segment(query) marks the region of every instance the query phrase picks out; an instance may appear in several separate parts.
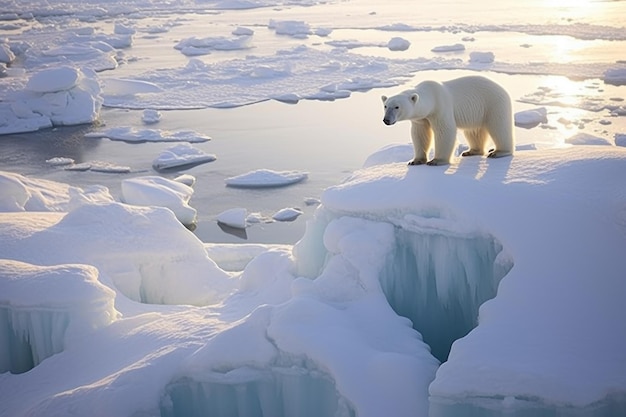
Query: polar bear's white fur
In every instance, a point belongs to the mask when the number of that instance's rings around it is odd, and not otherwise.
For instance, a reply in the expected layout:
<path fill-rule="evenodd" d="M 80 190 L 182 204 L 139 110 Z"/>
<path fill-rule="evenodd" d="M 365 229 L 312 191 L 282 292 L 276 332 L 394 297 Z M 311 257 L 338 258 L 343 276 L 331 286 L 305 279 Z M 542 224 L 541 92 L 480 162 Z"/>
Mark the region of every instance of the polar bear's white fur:
<path fill-rule="evenodd" d="M 481 76 L 466 76 L 444 82 L 424 81 L 417 85 L 415 89 L 407 90 L 388 98 L 382 95 L 385 111 L 383 122 L 387 125 L 392 125 L 399 121 L 411 120 L 411 135 L 415 153 L 414 158 L 409 164 L 414 165 L 426 163 L 433 165 L 449 164 L 455 146 L 457 128 L 463 130 L 470 149 L 461 155 L 485 155 L 487 142 L 490 136 L 496 148 L 488 152 L 488 157 L 501 157 L 513 154 L 515 145 L 513 130 L 513 116 L 511 99 L 505 89 L 493 81 Z M 434 159 L 427 162 L 427 156 L 433 144 L 433 136 L 435 148 Z"/>

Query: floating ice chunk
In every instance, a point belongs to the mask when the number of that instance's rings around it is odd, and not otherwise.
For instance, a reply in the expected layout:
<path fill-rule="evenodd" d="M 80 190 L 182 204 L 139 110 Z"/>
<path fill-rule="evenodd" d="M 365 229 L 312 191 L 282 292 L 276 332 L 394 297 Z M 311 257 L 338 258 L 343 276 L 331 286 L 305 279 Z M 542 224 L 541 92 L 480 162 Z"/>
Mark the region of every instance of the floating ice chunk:
<path fill-rule="evenodd" d="M 250 48 L 249 44 L 250 38 L 249 36 L 237 36 L 231 39 L 223 37 L 214 37 L 200 38 L 192 37 L 181 40 L 174 48 L 181 51 L 185 55 L 189 56 L 206 54 L 213 50 L 225 51 L 246 49 Z"/>
<path fill-rule="evenodd" d="M 91 163 L 89 162 L 84 162 L 82 163 L 75 164 L 65 167 L 64 169 L 68 171 L 87 171 L 91 169 Z"/>
<path fill-rule="evenodd" d="M 128 166 L 120 165 L 113 163 L 105 161 L 92 161 L 88 164 L 90 165 L 90 170 L 96 172 L 117 174 L 124 173 L 129 173 L 132 169 Z"/>
<path fill-rule="evenodd" d="M 7 371 L 18 373 L 24 372 L 39 364 L 42 360 L 63 350 L 67 342 L 73 338 L 80 337 L 82 332 L 89 331 L 109 324 L 120 315 L 114 308 L 115 292 L 98 282 L 99 272 L 94 266 L 73 264 L 50 266 L 37 266 L 17 261 L 0 259 L 0 331 L 3 335 L 0 339 L 0 363 L 0 373 Z"/>
<path fill-rule="evenodd" d="M 389 40 L 387 44 L 388 49 L 392 51 L 403 51 L 407 50 L 410 46 L 410 41 L 400 37 L 394 37 Z"/>
<path fill-rule="evenodd" d="M 255 188 L 278 187 L 293 184 L 302 181 L 308 177 L 308 173 L 300 171 L 275 171 L 267 169 L 260 169 L 237 176 L 228 178 L 225 181 L 227 186 L 245 188 Z"/>
<path fill-rule="evenodd" d="M 303 214 L 302 210 L 295 208 L 284 208 L 273 214 L 272 218 L 277 221 L 292 221 L 302 214 Z"/>
<path fill-rule="evenodd" d="M 156 110 L 150 109 L 145 109 L 142 114 L 142 119 L 143 123 L 148 124 L 154 124 L 159 122 L 162 116 L 160 112 Z"/>
<path fill-rule="evenodd" d="M 322 203 L 321 202 L 319 198 L 315 197 L 306 197 L 304 200 L 305 205 L 310 206 L 318 205 Z"/>
<path fill-rule="evenodd" d="M 565 143 L 575 145 L 613 145 L 608 139 L 589 134 L 584 132 L 580 132 L 566 139 L 565 138 Z"/>
<path fill-rule="evenodd" d="M 102 104 L 101 89 L 95 72 L 87 69 L 81 70 L 69 67 L 62 67 L 43 70 L 31 76 L 26 85 L 24 91 L 19 91 L 8 94 L 0 104 L 0 134 L 34 131 L 44 127 L 49 127 L 53 125 L 72 125 L 92 122 L 98 119 Z"/>
<path fill-rule="evenodd" d="M 626 85 L 626 67 L 618 67 L 609 69 L 605 71 L 604 76 L 604 82 L 608 84 L 617 85 Z"/>
<path fill-rule="evenodd" d="M 416 31 L 417 29 L 416 27 L 403 23 L 395 23 L 387 25 L 376 28 L 379 30 L 386 31 L 403 32 Z"/>
<path fill-rule="evenodd" d="M 89 41 L 77 38 L 74 43 L 72 43 L 47 49 L 41 49 L 37 47 L 31 47 L 24 52 L 24 64 L 26 68 L 39 68 L 43 66 L 67 65 L 69 61 L 72 65 L 83 68 L 90 68 L 95 71 L 111 70 L 117 68 L 116 51 L 111 45 L 105 42 L 97 41 Z"/>
<path fill-rule="evenodd" d="M 122 199 L 124 203 L 140 206 L 151 206 L 166 207 L 173 211 L 179 221 L 187 226 L 195 223 L 197 211 L 188 205 L 189 200 L 193 194 L 193 188 L 182 183 L 157 176 L 146 176 L 123 180 L 121 185 L 122 195 Z"/>
<path fill-rule="evenodd" d="M 103 92 L 107 95 L 128 95 L 163 92 L 163 89 L 154 83 L 144 81 L 113 78 L 107 78 L 104 82 Z"/>
<path fill-rule="evenodd" d="M 457 42 L 457 44 L 437 46 L 431 49 L 431 52 L 439 53 L 452 52 L 460 52 L 465 50 L 465 46 L 462 44 L 458 44 Z"/>
<path fill-rule="evenodd" d="M 238 28 L 234 29 L 231 33 L 236 36 L 252 36 L 254 33 L 255 32 L 251 29 L 243 27 L 236 27 Z"/>
<path fill-rule="evenodd" d="M 298 38 L 304 38 L 311 34 L 311 29 L 309 24 L 303 21 L 288 20 L 278 21 L 271 18 L 268 27 L 275 30 L 276 34 L 281 35 L 285 35 Z"/>
<path fill-rule="evenodd" d="M 217 216 L 217 221 L 227 226 L 240 229 L 245 229 L 246 227 L 247 209 L 243 208 L 233 208 L 222 212 Z"/>
<path fill-rule="evenodd" d="M 54 157 L 44 161 L 48 164 L 54 166 L 59 166 L 70 165 L 74 164 L 74 159 L 66 157 Z"/>
<path fill-rule="evenodd" d="M 516 112 L 514 116 L 515 124 L 517 126 L 525 128 L 531 128 L 536 126 L 542 123 L 547 123 L 547 110 L 545 107 L 543 107 L 532 109 Z"/>
<path fill-rule="evenodd" d="M 88 138 L 107 138 L 112 140 L 116 140 L 128 142 L 187 142 L 192 143 L 205 142 L 211 139 L 209 136 L 203 135 L 196 132 L 188 130 L 172 132 L 156 129 L 138 129 L 131 127 L 116 127 L 103 130 L 95 131 L 84 134 Z"/>
<path fill-rule="evenodd" d="M 329 28 L 316 28 L 314 32 L 314 34 L 321 37 L 325 37 L 330 35 L 332 33 L 333 29 Z"/>
<path fill-rule="evenodd" d="M 487 64 L 493 63 L 495 59 L 495 56 L 493 52 L 481 52 L 475 51 L 470 53 L 470 57 L 469 59 L 470 63 Z"/>
<path fill-rule="evenodd" d="M 196 165 L 209 162 L 216 160 L 216 155 L 206 153 L 196 148 L 189 144 L 184 143 L 173 146 L 162 151 L 157 158 L 153 161 L 152 165 L 154 169 L 159 170 L 185 166 Z"/>

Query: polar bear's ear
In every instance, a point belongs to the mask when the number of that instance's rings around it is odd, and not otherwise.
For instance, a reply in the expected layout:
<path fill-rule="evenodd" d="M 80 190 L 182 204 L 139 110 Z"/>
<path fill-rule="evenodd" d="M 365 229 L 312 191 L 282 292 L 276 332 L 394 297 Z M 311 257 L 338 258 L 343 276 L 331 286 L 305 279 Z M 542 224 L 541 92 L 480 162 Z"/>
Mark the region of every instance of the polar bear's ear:
<path fill-rule="evenodd" d="M 419 99 L 419 95 L 417 93 L 413 93 L 410 97 L 411 101 L 415 104 Z"/>
<path fill-rule="evenodd" d="M 385 103 L 387 101 L 388 97 L 384 95 L 382 95 L 381 98 L 383 103 Z"/>

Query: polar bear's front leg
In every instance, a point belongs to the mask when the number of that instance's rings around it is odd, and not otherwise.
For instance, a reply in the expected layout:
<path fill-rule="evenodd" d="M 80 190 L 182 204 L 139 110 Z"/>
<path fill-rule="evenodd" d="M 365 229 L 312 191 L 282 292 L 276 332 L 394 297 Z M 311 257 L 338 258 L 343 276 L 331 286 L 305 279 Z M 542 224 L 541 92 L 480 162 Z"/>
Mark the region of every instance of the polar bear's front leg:
<path fill-rule="evenodd" d="M 432 124 L 434 134 L 435 148 L 435 154 L 434 159 L 428 162 L 428 165 L 448 165 L 452 156 L 454 147 L 456 142 L 456 125 L 453 120 L 435 120 Z"/>
<path fill-rule="evenodd" d="M 432 146 L 433 140 L 433 132 L 429 121 L 425 119 L 421 120 L 411 120 L 411 136 L 414 149 L 414 159 L 408 163 L 410 165 L 419 165 L 427 162 L 427 156 Z"/>

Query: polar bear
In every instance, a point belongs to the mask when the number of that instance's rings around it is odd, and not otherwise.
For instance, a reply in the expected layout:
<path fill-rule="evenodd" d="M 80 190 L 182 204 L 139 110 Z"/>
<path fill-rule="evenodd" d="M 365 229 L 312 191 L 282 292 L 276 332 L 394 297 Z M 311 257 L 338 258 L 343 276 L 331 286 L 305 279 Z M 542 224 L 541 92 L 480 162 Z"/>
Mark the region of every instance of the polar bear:
<path fill-rule="evenodd" d="M 407 90 L 391 97 L 382 96 L 385 111 L 383 121 L 387 125 L 392 125 L 399 121 L 411 120 L 411 135 L 414 148 L 414 158 L 408 165 L 417 165 L 425 163 L 429 165 L 449 165 L 455 145 L 457 128 L 463 130 L 470 149 L 462 153 L 462 156 L 485 155 L 489 135 L 496 148 L 489 151 L 488 157 L 501 157 L 513 154 L 515 143 L 513 131 L 513 116 L 510 96 L 503 87 L 491 80 L 481 76 L 466 76 L 444 82 L 424 81 L 418 84 L 415 89 Z M 427 156 L 433 144 L 433 135 L 435 148 L 434 158 L 427 162 Z"/>

